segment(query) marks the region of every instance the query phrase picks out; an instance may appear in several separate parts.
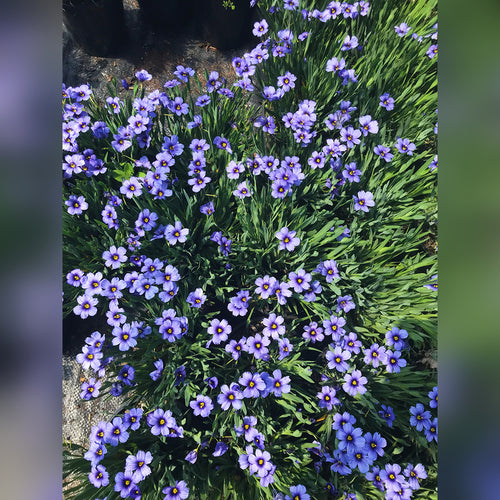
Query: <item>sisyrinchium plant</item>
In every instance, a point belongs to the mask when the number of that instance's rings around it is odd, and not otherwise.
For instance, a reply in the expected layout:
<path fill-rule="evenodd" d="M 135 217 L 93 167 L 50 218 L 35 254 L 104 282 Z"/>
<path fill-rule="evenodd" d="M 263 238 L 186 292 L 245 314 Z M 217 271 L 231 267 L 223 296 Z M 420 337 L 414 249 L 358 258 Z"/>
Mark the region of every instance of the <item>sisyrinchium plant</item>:
<path fill-rule="evenodd" d="M 355 3 L 261 0 L 258 4 L 262 18 L 252 29 L 259 42 L 253 50 L 232 61 L 238 80 L 229 88 L 217 72 L 205 73 L 205 86 L 191 68 L 179 66 L 162 90 L 146 93 L 142 83 L 152 77 L 145 69 L 137 73 L 135 86 L 119 91 L 114 81 L 106 102 L 98 102 L 87 85 L 63 88 L 64 313 L 84 318 L 103 313 L 106 327 L 90 333 L 77 359 L 89 376 L 82 385 L 81 398 L 122 397 L 123 410 L 93 427 L 87 447 L 69 446 L 64 464 L 66 474 L 75 473 L 83 480 L 66 491 L 68 498 L 218 499 L 437 498 L 437 378 L 435 369 L 422 362 L 436 347 L 437 260 L 434 245 L 436 234 L 437 103 L 436 80 L 437 27 L 435 1 L 419 0 L 404 6 L 393 0 Z"/>

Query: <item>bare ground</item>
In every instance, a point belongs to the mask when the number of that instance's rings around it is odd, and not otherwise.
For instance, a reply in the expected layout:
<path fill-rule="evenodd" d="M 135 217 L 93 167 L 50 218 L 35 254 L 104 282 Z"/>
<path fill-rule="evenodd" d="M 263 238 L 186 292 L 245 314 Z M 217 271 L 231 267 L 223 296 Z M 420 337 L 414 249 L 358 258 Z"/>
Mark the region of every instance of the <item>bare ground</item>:
<path fill-rule="evenodd" d="M 125 18 L 129 40 L 120 57 L 99 57 L 86 54 L 73 40 L 65 28 L 63 31 L 63 81 L 66 85 L 75 86 L 87 83 L 91 85 L 97 98 L 103 100 L 109 95 L 106 86 L 114 76 L 119 84 L 124 77 L 130 84 L 133 80 L 135 72 L 145 68 L 154 78 L 144 84 L 147 91 L 163 88 L 164 83 L 172 78 L 177 65 L 189 66 L 195 70 L 202 81 L 204 80 L 204 68 L 208 71 L 218 71 L 221 77 L 225 78 L 229 84 L 235 81 L 236 77 L 231 64 L 233 58 L 241 55 L 252 48 L 255 44 L 235 49 L 222 51 L 212 46 L 205 40 L 194 38 L 189 33 L 170 37 L 160 36 L 148 30 L 141 18 L 137 0 L 124 0 Z"/>

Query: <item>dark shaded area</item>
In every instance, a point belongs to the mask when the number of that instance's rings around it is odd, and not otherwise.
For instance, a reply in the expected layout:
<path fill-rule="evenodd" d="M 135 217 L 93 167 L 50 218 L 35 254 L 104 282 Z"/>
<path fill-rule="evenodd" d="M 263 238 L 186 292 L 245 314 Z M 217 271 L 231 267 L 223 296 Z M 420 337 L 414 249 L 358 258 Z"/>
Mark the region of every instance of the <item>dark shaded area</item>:
<path fill-rule="evenodd" d="M 95 331 L 106 334 L 111 327 L 107 323 L 105 314 L 97 314 L 94 316 L 90 316 L 84 320 L 73 314 L 71 314 L 63 319 L 63 355 L 73 356 L 79 353 L 85 344 L 85 339 Z"/>
<path fill-rule="evenodd" d="M 199 77 L 204 83 L 204 70 L 218 72 L 230 85 L 237 79 L 231 64 L 233 58 L 251 50 L 259 41 L 250 33 L 257 13 L 246 0 L 240 0 L 233 11 L 223 9 L 221 0 L 193 0 L 189 2 L 157 0 L 123 0 L 123 17 L 125 35 L 115 37 L 121 42 L 115 47 L 115 53 L 89 53 L 78 37 L 66 15 L 63 34 L 63 81 L 66 85 L 75 86 L 86 83 L 90 84 L 97 100 L 104 100 L 109 94 L 107 87 L 114 77 L 119 85 L 124 77 L 129 83 L 133 82 L 135 72 L 144 68 L 154 77 L 144 84 L 146 91 L 161 89 L 165 81 L 174 78 L 173 72 L 177 65 L 189 66 L 196 70 Z M 87 4 L 101 3 L 105 0 L 86 0 Z M 84 0 L 64 0 L 65 3 L 82 3 Z M 180 4 L 193 5 L 191 9 L 181 8 Z M 106 38 L 109 34 L 102 31 L 99 36 Z M 108 25 L 109 33 L 113 32 L 113 25 Z M 86 17 L 80 17 L 81 28 Z M 175 11 L 171 3 L 178 4 Z M 108 49 L 103 42 L 103 52 Z M 175 26 L 168 28 L 175 21 Z"/>
<path fill-rule="evenodd" d="M 89 55 L 108 57 L 128 54 L 135 46 L 133 33 L 140 24 L 144 34 L 151 33 L 156 37 L 170 39 L 179 36 L 189 36 L 197 38 L 203 38 L 218 49 L 235 49 L 250 41 L 252 25 L 256 18 L 256 9 L 250 6 L 247 0 L 236 0 L 234 9 L 224 7 L 221 0 L 137 0 L 133 2 L 126 0 L 63 0 L 63 20 L 74 41 Z M 138 7 L 139 17 L 131 22 L 126 21 L 125 10 L 132 6 Z"/>
<path fill-rule="evenodd" d="M 252 32 L 252 28 L 255 21 L 257 21 L 257 13 L 255 8 L 250 7 L 248 0 L 242 0 L 234 2 L 236 6 L 234 10 L 224 8 L 221 0 L 211 0 L 207 2 L 203 0 L 198 0 L 199 3 L 205 4 L 209 4 L 207 10 L 203 12 L 199 23 L 199 27 L 202 37 L 206 38 L 211 44 L 221 50 L 233 49 L 241 47 L 252 41 L 253 37 Z"/>
<path fill-rule="evenodd" d="M 63 0 L 63 21 L 76 43 L 88 54 L 98 56 L 115 56 L 120 54 L 126 46 L 128 41 L 124 12 L 124 6 L 122 0 Z"/>

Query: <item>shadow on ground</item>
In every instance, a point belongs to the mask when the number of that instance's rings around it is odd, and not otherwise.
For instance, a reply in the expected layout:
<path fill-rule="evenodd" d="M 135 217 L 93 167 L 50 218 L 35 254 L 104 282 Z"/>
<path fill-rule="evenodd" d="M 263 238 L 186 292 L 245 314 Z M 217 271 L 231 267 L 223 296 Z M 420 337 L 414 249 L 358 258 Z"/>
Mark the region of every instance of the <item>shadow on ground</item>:
<path fill-rule="evenodd" d="M 104 100 L 109 94 L 106 85 L 115 77 L 119 85 L 122 79 L 126 79 L 129 84 L 133 82 L 135 72 L 145 68 L 154 78 L 144 84 L 146 91 L 161 89 L 166 81 L 174 78 L 173 72 L 177 65 L 189 66 L 195 70 L 204 83 L 204 68 L 209 72 L 218 71 L 221 77 L 225 78 L 229 85 L 237 79 L 231 64 L 233 58 L 251 50 L 259 41 L 252 36 L 250 31 L 239 36 L 239 47 L 222 50 L 212 45 L 208 38 L 202 38 L 203 30 L 198 29 L 192 24 L 187 24 L 171 32 L 156 32 L 159 26 L 147 22 L 139 6 L 138 0 L 123 0 L 127 39 L 117 55 L 112 57 L 101 57 L 88 54 L 74 40 L 67 29 L 63 28 L 63 81 L 66 85 L 73 86 L 88 83 L 92 88 L 97 99 Z"/>

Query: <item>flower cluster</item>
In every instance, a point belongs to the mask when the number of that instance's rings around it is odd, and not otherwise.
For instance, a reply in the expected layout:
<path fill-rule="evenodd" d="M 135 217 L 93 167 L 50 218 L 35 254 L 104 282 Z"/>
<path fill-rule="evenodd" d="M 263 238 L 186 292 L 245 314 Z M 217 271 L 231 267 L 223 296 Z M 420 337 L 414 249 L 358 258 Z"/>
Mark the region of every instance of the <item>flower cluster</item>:
<path fill-rule="evenodd" d="M 93 426 L 84 455 L 86 480 L 81 487 L 81 498 L 112 496 L 135 498 L 163 495 L 166 500 L 186 499 L 191 495 L 215 498 L 229 485 L 240 498 L 305 500 L 343 492 L 345 498 L 367 497 L 410 498 L 424 480 L 429 491 L 435 489 L 437 428 L 435 372 L 416 369 L 416 353 L 434 349 L 436 271 L 434 257 L 424 249 L 423 241 L 431 234 L 437 159 L 432 131 L 436 98 L 430 91 L 436 63 L 415 49 L 403 54 L 411 68 L 418 57 L 423 80 L 407 78 L 389 56 L 387 40 L 404 43 L 394 36 L 391 4 L 328 2 L 324 9 L 301 10 L 298 0 L 260 1 L 260 20 L 252 27 L 259 44 L 231 62 L 238 80 L 230 86 L 216 71 L 206 72 L 203 85 L 193 69 L 179 65 L 162 89 L 147 93 L 143 84 L 153 76 L 143 69 L 119 91 L 98 103 L 88 86 L 63 87 L 64 312 L 83 320 L 96 319 L 76 359 L 86 373 L 80 396 L 85 401 L 104 396 L 122 397 L 125 410 Z M 429 92 L 417 114 L 408 95 Z M 410 15 L 411 7 L 401 7 L 399 15 Z"/>

